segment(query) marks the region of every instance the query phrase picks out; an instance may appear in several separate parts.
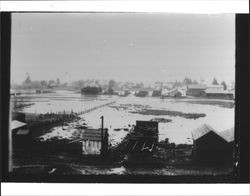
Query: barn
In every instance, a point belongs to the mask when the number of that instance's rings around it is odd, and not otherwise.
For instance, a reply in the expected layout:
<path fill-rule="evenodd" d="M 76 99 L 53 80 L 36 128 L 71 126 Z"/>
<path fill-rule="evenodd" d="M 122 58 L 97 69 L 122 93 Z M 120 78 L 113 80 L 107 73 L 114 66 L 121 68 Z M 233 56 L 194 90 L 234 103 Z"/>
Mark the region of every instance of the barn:
<path fill-rule="evenodd" d="M 205 93 L 206 87 L 207 89 L 206 85 L 196 84 L 192 84 L 194 85 L 188 85 L 187 88 L 186 95 L 188 96 L 201 97 L 206 95 Z"/>
<path fill-rule="evenodd" d="M 192 131 L 193 145 L 193 155 L 195 160 L 199 162 L 210 163 L 216 163 L 228 161 L 233 154 L 232 141 L 233 136 L 229 133 L 232 133 L 232 130 L 219 133 L 214 129 L 210 126 L 206 124 L 205 124 Z"/>

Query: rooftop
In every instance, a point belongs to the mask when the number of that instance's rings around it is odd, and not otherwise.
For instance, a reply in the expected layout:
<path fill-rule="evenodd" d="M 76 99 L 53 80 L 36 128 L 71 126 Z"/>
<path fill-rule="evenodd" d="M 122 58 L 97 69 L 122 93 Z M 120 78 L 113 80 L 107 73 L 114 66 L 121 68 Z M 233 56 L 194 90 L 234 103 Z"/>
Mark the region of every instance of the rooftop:
<path fill-rule="evenodd" d="M 209 88 L 204 91 L 208 94 L 233 94 L 233 91 L 224 90 L 216 89 Z"/>
<path fill-rule="evenodd" d="M 20 128 L 27 125 L 27 124 L 20 121 L 14 120 L 12 120 L 11 123 L 11 130 L 13 130 L 19 128 Z"/>
<path fill-rule="evenodd" d="M 224 86 L 222 85 L 207 85 L 207 88 L 220 88 L 224 89 Z"/>
<path fill-rule="evenodd" d="M 217 131 L 209 125 L 205 124 L 192 131 L 192 136 L 194 140 L 196 140 L 210 132 L 214 132 L 216 134 L 220 137 L 224 139 L 225 141 L 230 142 L 234 141 L 234 128 L 232 128 L 219 132 Z"/>
<path fill-rule="evenodd" d="M 228 129 L 218 133 L 218 134 L 228 142 L 230 142 L 234 141 L 234 127 L 229 129 Z"/>
<path fill-rule="evenodd" d="M 85 140 L 96 141 L 100 141 L 102 140 L 101 133 L 101 129 L 85 129 L 82 135 L 82 139 Z"/>
<path fill-rule="evenodd" d="M 193 85 L 189 85 L 188 84 L 187 89 L 205 89 L 208 87 L 206 85 L 198 84 L 191 84 Z"/>
<path fill-rule="evenodd" d="M 217 134 L 217 131 L 209 125 L 205 124 L 192 131 L 192 133 L 191 133 L 194 140 L 196 140 L 203 136 L 212 131 L 213 132 Z"/>

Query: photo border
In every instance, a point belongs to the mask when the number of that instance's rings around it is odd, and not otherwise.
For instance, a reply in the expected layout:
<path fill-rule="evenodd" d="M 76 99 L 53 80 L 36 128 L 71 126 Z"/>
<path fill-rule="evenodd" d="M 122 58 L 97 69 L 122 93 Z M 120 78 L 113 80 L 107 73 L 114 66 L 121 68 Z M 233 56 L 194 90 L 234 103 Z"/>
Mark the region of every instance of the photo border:
<path fill-rule="evenodd" d="M 249 183 L 249 161 L 250 157 L 249 150 L 249 132 L 250 128 L 249 115 L 249 104 L 250 100 L 249 95 L 249 80 L 250 77 L 249 72 L 249 38 L 248 40 L 249 32 L 249 14 L 236 14 L 235 18 L 236 48 L 236 64 L 235 68 L 236 82 L 235 119 L 235 130 L 236 152 L 239 156 L 235 156 L 235 161 L 239 162 L 234 176 L 225 175 L 211 176 L 207 175 L 201 176 L 165 176 L 143 175 L 71 175 L 34 175 L 30 174 L 24 175 L 25 174 L 19 175 L 8 172 L 8 143 L 9 121 L 9 102 L 11 53 L 11 13 L 41 13 L 39 12 L 1 12 L 1 81 L 0 85 L 1 99 L 1 118 L 0 122 L 1 130 L 1 167 L 2 177 L 1 181 L 6 182 L 42 182 L 65 183 Z M 87 12 L 78 12 L 81 13 L 89 13 Z"/>

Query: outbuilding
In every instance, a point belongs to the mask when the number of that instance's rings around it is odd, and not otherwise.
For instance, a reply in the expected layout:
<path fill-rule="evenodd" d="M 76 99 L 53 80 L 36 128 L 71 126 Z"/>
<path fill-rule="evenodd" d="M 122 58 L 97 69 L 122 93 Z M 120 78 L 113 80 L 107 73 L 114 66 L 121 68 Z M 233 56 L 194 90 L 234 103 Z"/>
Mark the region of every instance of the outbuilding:
<path fill-rule="evenodd" d="M 82 134 L 82 154 L 85 155 L 99 155 L 103 153 L 107 152 L 108 144 L 108 134 L 107 129 L 103 130 L 103 134 L 102 131 L 102 129 L 85 129 Z"/>
<path fill-rule="evenodd" d="M 16 146 L 16 145 L 20 146 L 20 145 L 24 146 L 30 143 L 31 139 L 31 134 L 28 128 L 26 123 L 20 121 L 14 120 L 12 120 L 11 123 L 11 127 L 12 135 L 13 145 Z"/>
<path fill-rule="evenodd" d="M 231 141 L 232 143 L 232 135 L 227 132 L 233 132 L 230 130 L 231 131 L 222 132 L 220 133 L 210 126 L 206 124 L 205 124 L 192 131 L 193 145 L 193 155 L 195 160 L 199 162 L 211 163 L 212 162 L 224 162 L 229 160 L 233 155 L 233 151 Z"/>
<path fill-rule="evenodd" d="M 128 153 L 135 153 L 152 152 L 153 149 L 158 142 L 158 122 L 150 121 L 136 121 L 136 126 L 131 130 L 129 135 L 127 138 L 129 142 L 128 143 L 126 148 Z"/>
<path fill-rule="evenodd" d="M 196 84 L 192 84 L 194 85 L 189 85 L 187 86 L 187 90 L 186 94 L 187 96 L 202 97 L 206 95 L 205 93 L 206 87 L 207 89 L 206 85 Z"/>

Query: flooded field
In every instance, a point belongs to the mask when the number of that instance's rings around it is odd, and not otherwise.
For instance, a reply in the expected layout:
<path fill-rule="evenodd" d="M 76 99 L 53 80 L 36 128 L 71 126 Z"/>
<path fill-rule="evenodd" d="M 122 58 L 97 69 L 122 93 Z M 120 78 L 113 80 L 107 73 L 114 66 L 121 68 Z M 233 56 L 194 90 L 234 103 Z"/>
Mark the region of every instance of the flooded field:
<path fill-rule="evenodd" d="M 101 128 L 101 122 L 100 117 L 104 115 L 104 126 L 109 129 L 110 140 L 112 144 L 118 143 L 127 134 L 127 130 L 130 126 L 135 124 L 136 120 L 146 120 L 159 119 L 159 141 L 169 138 L 169 141 L 177 144 L 184 143 L 191 143 L 191 131 L 204 123 L 211 125 L 216 130 L 221 131 L 228 129 L 234 126 L 234 104 L 232 100 L 194 99 L 185 98 L 179 99 L 169 98 L 161 99 L 158 97 L 135 97 L 133 94 L 126 97 L 122 97 L 105 95 L 93 96 L 86 96 L 70 91 L 58 91 L 54 93 L 23 95 L 24 102 L 35 103 L 23 109 L 23 112 L 32 113 L 63 112 L 80 112 L 115 100 L 115 103 L 111 105 L 94 110 L 85 114 L 80 115 L 81 119 L 80 121 L 84 120 L 88 126 L 95 128 Z M 44 138 L 57 137 L 66 138 L 71 136 L 70 123 L 69 125 L 69 130 L 66 129 L 62 130 L 61 127 L 55 128 L 42 137 Z M 196 115 L 200 113 L 200 117 Z M 144 111 L 150 111 L 148 113 Z"/>

